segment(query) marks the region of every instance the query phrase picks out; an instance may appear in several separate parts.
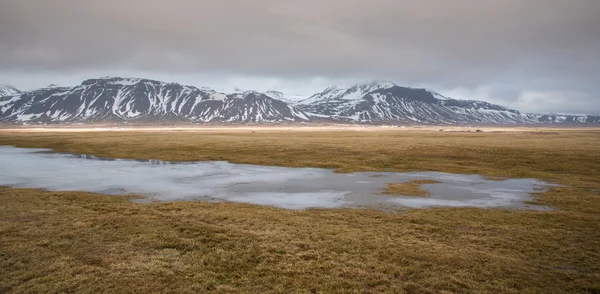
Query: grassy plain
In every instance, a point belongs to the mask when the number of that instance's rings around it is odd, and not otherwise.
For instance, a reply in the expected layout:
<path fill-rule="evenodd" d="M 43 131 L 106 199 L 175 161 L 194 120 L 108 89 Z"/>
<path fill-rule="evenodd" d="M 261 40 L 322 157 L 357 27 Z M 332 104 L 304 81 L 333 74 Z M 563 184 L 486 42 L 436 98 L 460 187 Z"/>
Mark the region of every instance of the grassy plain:
<path fill-rule="evenodd" d="M 107 157 L 173 160 L 226 160 L 238 163 L 303 167 L 327 167 L 341 172 L 360 171 L 437 171 L 457 173 L 476 173 L 491 177 L 531 177 L 549 180 L 564 185 L 535 196 L 537 203 L 554 207 L 553 211 L 531 211 L 461 208 L 405 209 L 396 214 L 373 210 L 350 209 L 293 211 L 246 204 L 185 202 L 144 204 L 129 202 L 128 198 L 76 192 L 54 192 L 26 189 L 0 188 L 0 292 L 264 292 L 268 293 L 305 292 L 483 293 L 599 293 L 600 287 L 600 130 L 550 130 L 543 132 L 468 133 L 381 131 L 370 132 L 344 131 L 259 131 L 215 132 L 28 132 L 0 131 L 0 145 L 52 148 L 57 151 L 83 153 Z"/>
<path fill-rule="evenodd" d="M 425 190 L 421 188 L 421 185 L 426 184 L 430 184 L 441 183 L 435 180 L 429 180 L 425 179 L 423 180 L 416 180 L 400 183 L 388 183 L 387 187 L 384 189 L 383 194 L 391 195 L 406 196 L 428 197 L 429 193 Z"/>

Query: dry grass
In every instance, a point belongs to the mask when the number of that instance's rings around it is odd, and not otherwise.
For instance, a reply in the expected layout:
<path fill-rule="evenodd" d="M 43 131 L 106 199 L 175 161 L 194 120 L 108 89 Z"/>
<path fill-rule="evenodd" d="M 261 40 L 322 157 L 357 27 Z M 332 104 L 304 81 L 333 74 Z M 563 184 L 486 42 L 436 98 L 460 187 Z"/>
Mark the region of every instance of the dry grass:
<path fill-rule="evenodd" d="M 90 153 L 98 156 L 174 160 L 217 160 L 270 165 L 330 167 L 340 171 L 369 170 L 420 170 L 483 174 L 496 177 L 533 177 L 553 180 L 565 186 L 537 195 L 536 202 L 554 207 L 554 211 L 531 211 L 439 208 L 403 211 L 397 214 L 357 209 L 293 211 L 245 204 L 184 202 L 147 204 L 130 203 L 126 198 L 75 192 L 60 193 L 26 189 L 0 188 L 0 292 L 222 292 L 363 292 L 428 293 L 455 292 L 530 293 L 598 293 L 600 289 L 600 163 L 600 133 L 590 132 L 557 132 L 552 134 L 458 133 L 337 132 L 301 133 L 264 132 L 231 134 L 173 133 L 0 133 L 0 144 L 27 147 L 49 147 L 59 151 Z"/>
<path fill-rule="evenodd" d="M 425 197 L 429 197 L 430 193 L 423 189 L 422 189 L 421 185 L 426 184 L 431 184 L 440 183 L 439 181 L 433 180 L 415 180 L 401 183 L 392 183 L 388 184 L 386 188 L 384 189 L 383 194 L 392 195 L 406 196 Z"/>

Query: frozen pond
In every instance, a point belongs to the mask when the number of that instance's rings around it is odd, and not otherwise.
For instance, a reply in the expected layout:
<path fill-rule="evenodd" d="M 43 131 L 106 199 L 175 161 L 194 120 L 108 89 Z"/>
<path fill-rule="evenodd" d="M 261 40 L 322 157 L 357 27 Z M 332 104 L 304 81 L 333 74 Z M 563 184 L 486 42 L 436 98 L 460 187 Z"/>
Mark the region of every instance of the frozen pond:
<path fill-rule="evenodd" d="M 500 207 L 538 209 L 542 207 L 523 204 L 523 201 L 530 200 L 530 193 L 547 188 L 549 184 L 533 179 L 509 179 L 500 181 L 488 180 L 476 175 L 466 175 L 429 172 L 402 173 L 370 172 L 339 174 L 327 169 L 277 167 L 211 162 L 172 163 L 155 160 L 140 161 L 119 159 L 111 160 L 97 158 L 93 156 L 53 153 L 46 149 L 30 149 L 0 146 L 0 185 L 27 188 L 40 188 L 59 191 L 83 191 L 107 194 L 138 194 L 147 196 L 149 200 L 167 201 L 190 200 L 242 202 L 292 209 L 356 207 L 366 206 L 385 209 L 399 207 L 423 208 L 436 206 L 493 208 Z M 380 195 L 381 190 L 389 183 L 398 183 L 420 179 L 433 179 L 442 183 L 422 185 L 423 189 L 431 193 L 429 198 Z"/>

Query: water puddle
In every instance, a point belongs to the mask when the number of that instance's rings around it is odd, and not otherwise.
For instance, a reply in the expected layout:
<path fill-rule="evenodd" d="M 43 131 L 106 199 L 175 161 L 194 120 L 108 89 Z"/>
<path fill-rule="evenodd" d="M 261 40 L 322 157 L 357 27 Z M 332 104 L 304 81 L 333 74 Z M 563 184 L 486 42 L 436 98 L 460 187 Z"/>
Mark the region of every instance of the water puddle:
<path fill-rule="evenodd" d="M 460 207 L 542 209 L 547 208 L 523 203 L 531 199 L 530 193 L 539 192 L 552 185 L 533 179 L 489 180 L 477 175 L 467 175 L 430 172 L 399 173 L 383 172 L 366 172 L 339 174 L 327 169 L 261 166 L 212 161 L 183 163 L 147 160 L 106 159 L 93 156 L 55 153 L 45 149 L 31 149 L 0 146 L 0 185 L 27 188 L 40 188 L 57 191 L 82 191 L 116 195 L 137 194 L 147 196 L 146 201 L 171 201 L 190 200 L 239 202 L 266 205 L 290 209 L 357 207 L 370 207 L 382 209 L 390 209 L 403 207 L 424 208 L 439 206 Z M 389 183 L 399 183 L 420 179 L 433 179 L 441 183 L 426 184 L 421 187 L 432 195 L 427 198 L 381 195 L 381 190 Z"/>

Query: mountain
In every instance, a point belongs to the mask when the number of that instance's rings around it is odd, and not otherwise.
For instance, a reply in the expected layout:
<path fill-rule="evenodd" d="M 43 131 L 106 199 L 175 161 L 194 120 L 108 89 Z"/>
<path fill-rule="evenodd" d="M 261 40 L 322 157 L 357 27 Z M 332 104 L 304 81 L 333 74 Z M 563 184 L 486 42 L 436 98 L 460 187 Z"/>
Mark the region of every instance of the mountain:
<path fill-rule="evenodd" d="M 303 111 L 321 116 L 329 116 L 344 121 L 369 122 L 379 123 L 393 121 L 412 123 L 464 124 L 469 123 L 501 124 L 526 123 L 536 123 L 535 118 L 522 114 L 518 111 L 481 101 L 451 99 L 435 92 L 422 89 L 403 87 L 398 86 L 390 82 L 373 82 L 373 83 L 357 85 L 350 88 L 329 87 L 322 92 L 300 101 L 296 106 Z"/>
<path fill-rule="evenodd" d="M 513 109 L 481 101 L 452 99 L 430 90 L 416 88 L 402 87 L 390 82 L 380 81 L 356 85 L 350 88 L 330 87 L 321 92 L 305 98 L 276 91 L 261 92 L 236 90 L 236 93 L 223 93 L 207 88 L 200 88 L 146 79 L 112 77 L 86 80 L 76 87 L 52 86 L 22 93 L 12 91 L 8 96 L 0 97 L 0 121 L 12 123 L 61 123 L 84 122 L 150 122 L 165 121 L 203 123 L 262 123 L 322 121 L 354 123 L 393 124 L 402 123 L 431 124 L 600 124 L 600 116 L 584 116 L 551 114 L 547 115 L 523 113 Z"/>
<path fill-rule="evenodd" d="M 307 97 L 299 95 L 284 93 L 279 91 L 271 90 L 270 90 L 265 92 L 265 94 L 271 97 L 285 102 L 289 104 L 295 104 L 300 100 L 305 98 Z"/>
<path fill-rule="evenodd" d="M 0 120 L 8 122 L 19 123 L 31 122 L 40 123 L 123 121 L 146 121 L 169 120 L 189 121 L 198 123 L 213 122 L 239 123 L 305 121 L 309 119 L 308 115 L 284 102 L 256 92 L 251 92 L 228 94 L 217 92 L 206 88 L 200 89 L 195 87 L 144 79 L 120 78 L 103 78 L 87 80 L 75 87 L 48 87 L 7 97 L 0 98 Z"/>
<path fill-rule="evenodd" d="M 300 100 L 297 105 L 301 108 L 313 113 L 328 116 L 340 116 L 349 107 L 356 103 L 359 103 L 363 97 L 373 91 L 388 89 L 395 86 L 394 84 L 387 82 L 372 82 L 374 83 L 358 85 L 347 89 L 335 86 L 327 88 L 322 92 L 314 95 L 306 99 Z"/>
<path fill-rule="evenodd" d="M 600 124 L 600 115 L 577 115 L 555 114 L 547 114 L 543 115 L 536 115 L 536 120 L 542 123 L 547 123 L 568 124 Z"/>
<path fill-rule="evenodd" d="M 10 86 L 0 85 L 0 97 L 16 95 L 20 93 L 22 92 L 15 88 Z"/>

